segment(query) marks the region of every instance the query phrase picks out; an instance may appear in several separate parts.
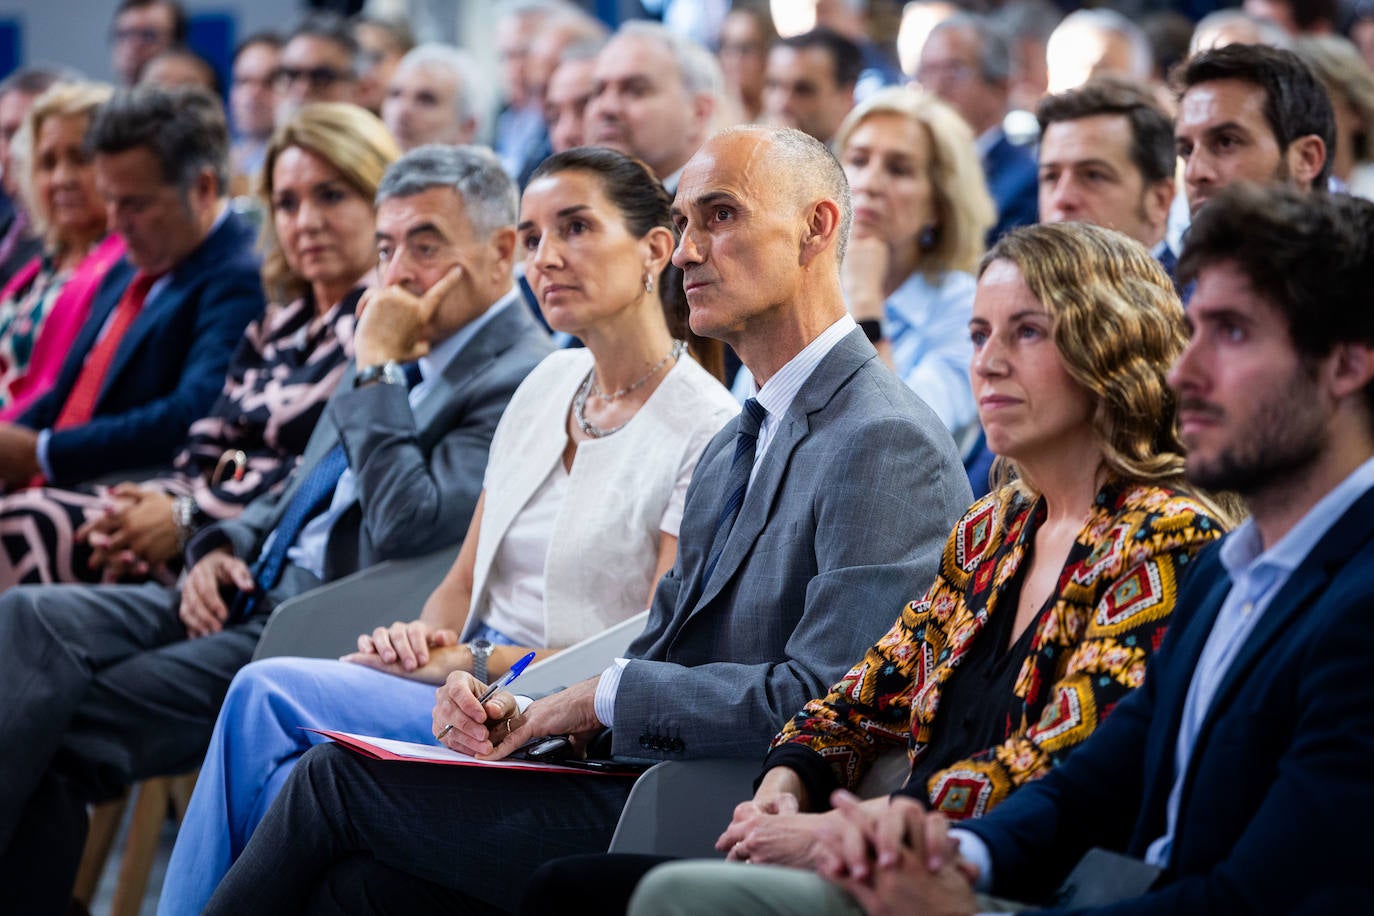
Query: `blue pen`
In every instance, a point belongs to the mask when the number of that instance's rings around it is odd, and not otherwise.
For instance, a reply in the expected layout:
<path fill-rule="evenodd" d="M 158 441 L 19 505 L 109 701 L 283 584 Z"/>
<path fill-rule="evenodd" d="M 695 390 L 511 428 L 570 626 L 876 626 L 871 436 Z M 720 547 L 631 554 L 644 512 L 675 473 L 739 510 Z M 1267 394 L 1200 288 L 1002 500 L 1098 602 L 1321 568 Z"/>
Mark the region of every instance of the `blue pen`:
<path fill-rule="evenodd" d="M 491 685 L 481 696 L 478 700 L 479 704 L 484 705 L 499 690 L 507 686 L 516 679 L 535 658 L 536 652 L 530 652 L 513 664 L 507 672 Z M 455 727 L 451 724 L 446 724 L 436 737 L 436 740 L 441 740 Z"/>

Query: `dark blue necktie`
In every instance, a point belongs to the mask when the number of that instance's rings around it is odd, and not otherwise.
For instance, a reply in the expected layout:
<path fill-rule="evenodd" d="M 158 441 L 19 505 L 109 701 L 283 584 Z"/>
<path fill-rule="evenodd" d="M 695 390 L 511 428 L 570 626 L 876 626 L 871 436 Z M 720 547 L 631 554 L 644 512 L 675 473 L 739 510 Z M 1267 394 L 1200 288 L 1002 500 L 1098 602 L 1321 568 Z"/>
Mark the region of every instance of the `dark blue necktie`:
<path fill-rule="evenodd" d="M 728 496 L 719 515 L 713 538 L 706 568 L 702 580 L 703 586 L 708 582 L 716 566 L 745 497 L 753 467 L 760 427 L 768 411 L 755 399 L 750 397 L 744 404 L 739 418 L 735 451 L 731 466 L 727 489 Z"/>
<path fill-rule="evenodd" d="M 349 467 L 342 443 L 336 445 L 320 460 L 293 495 L 274 530 L 269 547 L 250 568 L 257 589 L 250 593 L 239 592 L 231 612 L 231 621 L 242 620 L 251 614 L 261 598 L 278 584 L 289 551 L 308 522 L 327 507 L 343 474 Z M 416 361 L 403 365 L 408 386 L 413 388 L 420 380 L 420 372 Z"/>

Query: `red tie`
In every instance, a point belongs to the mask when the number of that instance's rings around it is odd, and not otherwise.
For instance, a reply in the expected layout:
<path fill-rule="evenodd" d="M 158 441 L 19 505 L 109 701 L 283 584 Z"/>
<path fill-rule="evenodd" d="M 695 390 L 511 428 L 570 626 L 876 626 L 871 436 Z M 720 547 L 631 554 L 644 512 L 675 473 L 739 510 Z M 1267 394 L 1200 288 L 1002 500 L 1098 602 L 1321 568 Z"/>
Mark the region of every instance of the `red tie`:
<path fill-rule="evenodd" d="M 86 424 L 92 419 L 108 371 L 124 335 L 139 313 L 152 286 L 160 276 L 139 271 L 131 280 L 113 313 L 104 334 L 92 348 L 74 385 L 55 423 L 58 430 Z"/>

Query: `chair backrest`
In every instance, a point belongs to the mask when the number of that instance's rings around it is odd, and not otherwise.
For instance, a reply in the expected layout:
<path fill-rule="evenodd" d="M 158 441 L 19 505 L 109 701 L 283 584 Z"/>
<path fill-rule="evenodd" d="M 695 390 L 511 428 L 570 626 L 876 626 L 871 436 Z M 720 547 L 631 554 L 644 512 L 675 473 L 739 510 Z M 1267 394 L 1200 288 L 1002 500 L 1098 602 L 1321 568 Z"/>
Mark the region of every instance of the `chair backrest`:
<path fill-rule="evenodd" d="M 717 759 L 661 762 L 642 774 L 632 789 L 612 838 L 609 851 L 682 857 L 719 858 L 722 854 L 714 849 L 714 842 L 730 821 L 735 805 L 753 795 L 753 783 L 759 772 L 761 759 Z M 910 766 L 905 750 L 883 753 L 860 785 L 860 794 L 866 798 L 886 794 L 902 785 Z"/>
<path fill-rule="evenodd" d="M 421 558 L 387 561 L 314 589 L 282 603 L 272 612 L 254 653 L 254 660 L 277 656 L 333 658 L 355 650 L 358 635 L 379 626 L 417 617 L 424 602 L 451 567 L 459 548 L 455 545 Z"/>

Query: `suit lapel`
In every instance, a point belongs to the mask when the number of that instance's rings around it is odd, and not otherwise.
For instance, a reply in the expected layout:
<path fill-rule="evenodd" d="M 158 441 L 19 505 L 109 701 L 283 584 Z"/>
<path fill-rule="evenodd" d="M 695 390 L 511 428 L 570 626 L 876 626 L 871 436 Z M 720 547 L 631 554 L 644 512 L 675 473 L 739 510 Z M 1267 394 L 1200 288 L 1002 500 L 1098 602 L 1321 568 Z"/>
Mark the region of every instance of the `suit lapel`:
<path fill-rule="evenodd" d="M 1296 630 L 1299 618 L 1319 602 L 1332 578 L 1354 554 L 1374 537 L 1374 488 L 1358 499 L 1344 515 L 1324 534 L 1274 597 L 1234 658 L 1215 694 L 1197 734 L 1189 761 L 1184 797 L 1186 803 L 1188 783 L 1218 717 L 1227 713 L 1232 699 L 1276 641 Z M 1198 642 L 1183 671 L 1193 671 L 1226 592 L 1222 590 L 1205 627 L 1190 635 Z M 1171 707 L 1170 734 L 1176 735 L 1191 676 L 1175 687 L 1183 692 L 1173 699 L 1176 708 Z"/>
<path fill-rule="evenodd" d="M 1176 775 L 1174 759 L 1187 693 L 1199 659 L 1220 609 L 1231 587 L 1231 581 L 1220 561 L 1215 559 L 1212 568 L 1199 568 L 1193 575 L 1214 573 L 1209 587 L 1199 590 L 1200 599 L 1179 632 L 1177 642 L 1171 651 L 1168 671 L 1162 672 L 1152 665 L 1147 675 L 1154 680 L 1157 693 L 1154 709 L 1159 721 L 1152 725 L 1151 732 L 1156 740 L 1149 741 L 1144 773 L 1153 774 L 1142 811 L 1152 810 L 1148 798 L 1157 795 L 1160 799 L 1160 811 L 1172 788 Z"/>
<path fill-rule="evenodd" d="M 748 488 L 737 518 L 729 533 L 710 581 L 706 582 L 694 612 L 708 604 L 735 575 L 769 518 L 793 452 L 809 431 L 809 419 L 790 410 L 784 417 L 759 467 L 758 472 Z"/>
<path fill-rule="evenodd" d="M 832 348 L 802 385 L 769 444 L 754 479 L 749 486 L 738 516 L 730 532 L 710 581 L 704 583 L 699 598 L 694 604 L 692 613 L 696 614 L 711 602 L 735 576 L 752 549 L 754 543 L 772 515 L 772 510 L 789 468 L 792 454 L 810 433 L 810 415 L 824 408 L 844 384 L 875 354 L 860 330 L 855 329 Z M 710 510 L 717 516 L 724 496 L 723 492 Z"/>
<path fill-rule="evenodd" d="M 481 376 L 494 361 L 528 329 L 535 327 L 534 319 L 529 315 L 522 302 L 506 297 L 499 314 L 495 315 L 456 353 L 442 372 L 442 384 L 453 392 L 458 392 Z M 427 432 L 436 419 L 451 403 L 451 398 L 432 392 L 414 409 L 415 424 L 422 440 L 427 440 Z"/>
<path fill-rule="evenodd" d="M 162 323 L 163 317 L 174 312 L 201 278 L 202 271 L 216 269 L 215 260 L 227 243 L 245 230 L 236 216 L 230 213 L 187 258 L 174 268 L 163 287 L 147 299 L 132 323 L 128 327 L 103 380 L 97 403 L 101 401 L 137 351 L 140 341 Z M 201 309 L 215 308 L 216 303 L 203 303 Z"/>
<path fill-rule="evenodd" d="M 1234 659 L 1217 690 L 1200 730 L 1197 742 L 1200 746 L 1217 716 L 1225 710 L 1232 696 L 1276 639 L 1294 630 L 1296 618 L 1317 603 L 1331 579 L 1356 551 L 1374 537 L 1374 489 L 1363 495 L 1314 546 L 1308 556 L 1293 572 L 1266 609 Z"/>

